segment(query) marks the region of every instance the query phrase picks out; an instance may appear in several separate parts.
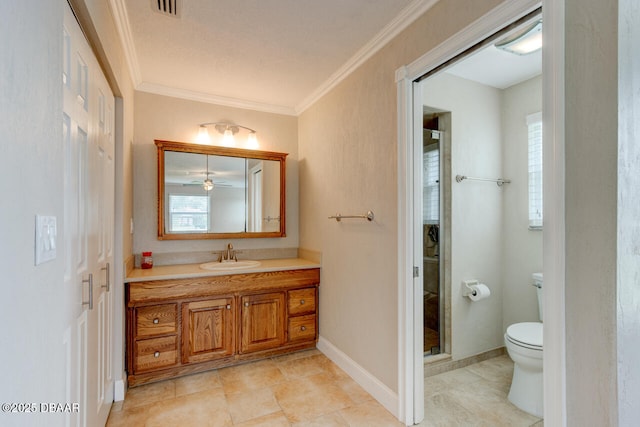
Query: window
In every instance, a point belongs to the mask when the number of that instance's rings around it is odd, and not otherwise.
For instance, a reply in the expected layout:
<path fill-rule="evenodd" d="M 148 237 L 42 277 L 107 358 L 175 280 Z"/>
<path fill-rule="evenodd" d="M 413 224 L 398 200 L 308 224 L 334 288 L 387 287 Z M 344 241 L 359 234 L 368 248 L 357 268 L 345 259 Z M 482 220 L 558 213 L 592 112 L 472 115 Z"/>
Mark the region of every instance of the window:
<path fill-rule="evenodd" d="M 209 230 L 209 196 L 205 195 L 169 195 L 169 232 L 200 232 Z"/>
<path fill-rule="evenodd" d="M 438 224 L 439 220 L 439 154 L 438 143 L 426 146 L 423 156 L 423 224 Z"/>
<path fill-rule="evenodd" d="M 542 154 L 542 117 L 541 113 L 538 113 L 527 116 L 528 136 L 528 175 L 529 229 L 541 229 L 543 224 L 543 201 Z"/>

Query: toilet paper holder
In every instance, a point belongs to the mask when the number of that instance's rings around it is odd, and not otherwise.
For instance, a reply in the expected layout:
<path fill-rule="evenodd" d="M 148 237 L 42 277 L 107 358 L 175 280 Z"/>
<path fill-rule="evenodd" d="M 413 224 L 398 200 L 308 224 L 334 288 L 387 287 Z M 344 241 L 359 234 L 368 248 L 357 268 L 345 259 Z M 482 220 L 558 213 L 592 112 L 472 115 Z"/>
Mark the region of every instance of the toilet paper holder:
<path fill-rule="evenodd" d="M 480 283 L 479 282 L 478 280 L 466 280 L 462 281 L 462 296 L 466 296 L 465 297 L 473 295 L 474 297 L 477 293 L 477 291 L 471 286 L 476 286 Z"/>

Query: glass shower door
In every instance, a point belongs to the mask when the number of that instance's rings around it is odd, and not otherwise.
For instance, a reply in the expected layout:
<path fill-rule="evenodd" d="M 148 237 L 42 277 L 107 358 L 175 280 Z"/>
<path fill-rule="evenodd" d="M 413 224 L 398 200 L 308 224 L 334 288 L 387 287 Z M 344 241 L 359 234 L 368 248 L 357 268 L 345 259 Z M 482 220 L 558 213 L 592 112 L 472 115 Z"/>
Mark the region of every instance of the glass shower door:
<path fill-rule="evenodd" d="M 440 226 L 440 140 L 441 132 L 437 130 L 423 129 L 423 179 L 422 185 L 423 195 L 422 217 L 423 231 L 423 297 L 424 319 L 424 351 L 425 355 L 439 354 L 441 346 L 440 320 L 441 316 L 440 289 L 440 263 L 439 248 L 440 240 L 439 236 Z"/>

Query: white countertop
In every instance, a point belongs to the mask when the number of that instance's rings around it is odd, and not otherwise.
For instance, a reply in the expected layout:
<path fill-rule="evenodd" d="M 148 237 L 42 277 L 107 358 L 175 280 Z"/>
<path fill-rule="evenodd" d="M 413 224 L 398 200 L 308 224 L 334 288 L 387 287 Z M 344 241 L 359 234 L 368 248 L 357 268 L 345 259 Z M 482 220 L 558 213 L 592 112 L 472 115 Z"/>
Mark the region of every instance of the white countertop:
<path fill-rule="evenodd" d="M 243 269 L 223 270 L 209 270 L 201 269 L 199 264 L 186 264 L 155 266 L 150 269 L 144 269 L 136 268 L 126 275 L 125 282 L 127 283 L 158 280 L 179 279 L 199 277 L 218 276 L 234 274 L 256 273 L 265 272 L 290 270 L 319 268 L 320 264 L 305 259 L 297 258 L 290 258 L 286 259 L 272 259 L 260 260 L 261 266 Z"/>

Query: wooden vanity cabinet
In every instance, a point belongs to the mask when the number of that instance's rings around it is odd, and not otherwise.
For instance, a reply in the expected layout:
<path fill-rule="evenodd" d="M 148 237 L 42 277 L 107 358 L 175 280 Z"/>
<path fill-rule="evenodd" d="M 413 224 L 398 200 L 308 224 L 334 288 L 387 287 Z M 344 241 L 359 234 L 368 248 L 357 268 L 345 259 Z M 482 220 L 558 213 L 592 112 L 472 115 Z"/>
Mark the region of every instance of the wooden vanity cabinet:
<path fill-rule="evenodd" d="M 125 288 L 127 309 L 127 365 L 129 387 L 150 382 L 179 376 L 314 347 L 317 341 L 317 300 L 319 281 L 319 269 L 304 269 L 271 272 L 127 283 Z"/>

